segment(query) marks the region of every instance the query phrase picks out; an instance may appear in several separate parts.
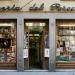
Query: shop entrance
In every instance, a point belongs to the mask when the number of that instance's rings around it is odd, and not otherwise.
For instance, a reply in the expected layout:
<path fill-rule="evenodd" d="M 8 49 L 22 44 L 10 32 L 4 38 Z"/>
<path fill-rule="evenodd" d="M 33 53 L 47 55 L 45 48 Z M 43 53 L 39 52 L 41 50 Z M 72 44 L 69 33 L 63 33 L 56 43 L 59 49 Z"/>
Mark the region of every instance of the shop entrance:
<path fill-rule="evenodd" d="M 45 48 L 48 47 L 48 20 L 38 20 L 40 19 L 36 20 L 38 19 L 34 20 L 35 19 L 31 20 L 32 19 L 28 20 L 25 20 L 25 27 L 24 28 L 25 32 L 24 36 L 25 34 L 25 43 L 24 47 L 25 45 L 24 50 L 27 50 L 25 51 L 29 53 L 28 54 L 24 59 L 25 63 L 24 61 L 25 65 L 24 63 L 25 66 L 25 69 L 48 69 L 48 60 L 47 56 L 46 59 L 44 55 L 45 51 Z"/>
<path fill-rule="evenodd" d="M 36 69 L 40 68 L 41 70 L 42 66 L 42 62 L 41 64 L 42 61 L 41 60 L 41 51 L 42 49 L 41 48 L 42 44 L 41 46 L 42 41 L 44 41 L 42 38 L 42 34 L 43 32 L 36 31 L 32 31 L 28 34 L 32 36 L 29 36 L 29 68 L 32 69 L 38 68 Z"/>

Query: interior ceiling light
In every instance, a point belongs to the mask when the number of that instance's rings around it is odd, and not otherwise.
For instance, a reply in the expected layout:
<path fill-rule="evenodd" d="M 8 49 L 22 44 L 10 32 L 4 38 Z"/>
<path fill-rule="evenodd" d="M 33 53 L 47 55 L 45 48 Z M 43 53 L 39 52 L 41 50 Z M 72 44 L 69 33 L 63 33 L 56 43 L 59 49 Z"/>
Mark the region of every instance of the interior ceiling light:
<path fill-rule="evenodd" d="M 67 27 L 75 26 L 74 24 L 69 24 L 71 25 L 67 24 L 66 25 L 65 24 L 61 25 L 58 26 Z"/>
<path fill-rule="evenodd" d="M 45 23 L 40 23 L 40 26 L 45 26 Z"/>
<path fill-rule="evenodd" d="M 0 26 L 13 26 L 13 23 L 0 23 Z"/>
<path fill-rule="evenodd" d="M 33 23 L 26 23 L 26 26 L 33 26 Z"/>
<path fill-rule="evenodd" d="M 45 26 L 45 23 L 34 23 L 36 24 L 32 23 L 26 23 L 26 26 Z"/>

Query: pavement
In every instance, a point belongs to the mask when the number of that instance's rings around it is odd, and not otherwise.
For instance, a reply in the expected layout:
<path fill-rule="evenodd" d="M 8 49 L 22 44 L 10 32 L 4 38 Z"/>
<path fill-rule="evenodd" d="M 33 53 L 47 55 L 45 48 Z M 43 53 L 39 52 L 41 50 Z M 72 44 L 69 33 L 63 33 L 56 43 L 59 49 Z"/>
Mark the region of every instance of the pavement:
<path fill-rule="evenodd" d="M 0 71 L 0 75 L 75 75 L 75 72 L 10 72 L 4 71 Z"/>

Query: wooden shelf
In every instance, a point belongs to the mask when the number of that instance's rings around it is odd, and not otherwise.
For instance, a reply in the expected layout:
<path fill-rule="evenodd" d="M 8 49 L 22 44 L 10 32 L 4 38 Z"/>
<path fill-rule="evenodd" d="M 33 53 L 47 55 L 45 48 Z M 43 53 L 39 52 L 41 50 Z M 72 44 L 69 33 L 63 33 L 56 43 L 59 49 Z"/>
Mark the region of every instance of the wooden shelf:
<path fill-rule="evenodd" d="M 63 62 L 62 60 L 62 62 L 58 61 L 57 63 L 56 61 L 56 68 L 63 69 L 75 69 L 75 60 L 74 62 L 70 61 Z"/>
<path fill-rule="evenodd" d="M 75 36 L 75 35 L 68 35 L 64 34 L 66 35 L 57 35 L 60 36 Z"/>

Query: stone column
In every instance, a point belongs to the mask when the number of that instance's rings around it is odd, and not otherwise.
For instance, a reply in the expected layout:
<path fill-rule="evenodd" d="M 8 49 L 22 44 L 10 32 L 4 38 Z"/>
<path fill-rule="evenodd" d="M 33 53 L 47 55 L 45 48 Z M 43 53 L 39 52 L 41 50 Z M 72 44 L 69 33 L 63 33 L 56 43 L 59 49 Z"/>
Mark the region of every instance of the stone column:
<path fill-rule="evenodd" d="M 24 43 L 23 45 L 24 35 L 24 22 L 22 18 L 20 16 L 17 20 L 17 70 L 20 71 L 24 71 L 24 63 L 23 52 L 24 46 L 23 48 Z"/>
<path fill-rule="evenodd" d="M 55 61 L 56 53 L 55 48 L 56 50 L 56 43 L 55 45 L 56 37 L 55 39 L 56 35 L 56 31 L 55 18 L 53 18 L 53 15 L 49 20 L 49 43 L 50 51 L 49 64 L 49 71 L 55 71 Z"/>

